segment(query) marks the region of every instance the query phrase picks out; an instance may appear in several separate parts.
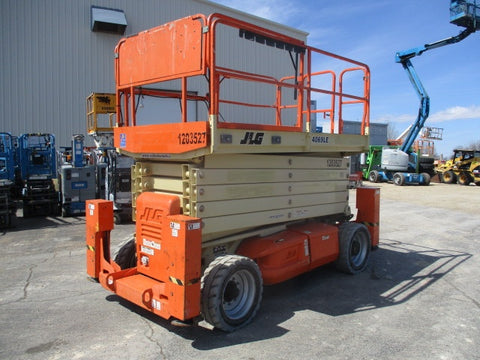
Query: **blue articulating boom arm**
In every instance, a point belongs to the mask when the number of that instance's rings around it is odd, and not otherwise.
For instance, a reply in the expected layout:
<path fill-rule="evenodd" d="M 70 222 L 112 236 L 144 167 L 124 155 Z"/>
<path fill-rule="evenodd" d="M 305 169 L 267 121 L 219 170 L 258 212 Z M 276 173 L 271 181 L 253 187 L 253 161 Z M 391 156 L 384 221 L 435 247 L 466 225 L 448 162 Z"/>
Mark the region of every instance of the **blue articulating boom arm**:
<path fill-rule="evenodd" d="M 406 137 L 400 149 L 401 150 L 408 153 L 410 148 L 413 144 L 423 127 L 425 122 L 429 115 L 430 99 L 417 74 L 410 60 L 413 57 L 421 55 L 425 51 L 433 49 L 458 42 L 464 39 L 476 30 L 475 26 L 471 27 L 468 27 L 457 35 L 439 41 L 396 53 L 395 59 L 397 63 L 401 63 L 404 69 L 406 70 L 410 80 L 416 91 L 420 99 L 420 105 L 417 118 Z"/>

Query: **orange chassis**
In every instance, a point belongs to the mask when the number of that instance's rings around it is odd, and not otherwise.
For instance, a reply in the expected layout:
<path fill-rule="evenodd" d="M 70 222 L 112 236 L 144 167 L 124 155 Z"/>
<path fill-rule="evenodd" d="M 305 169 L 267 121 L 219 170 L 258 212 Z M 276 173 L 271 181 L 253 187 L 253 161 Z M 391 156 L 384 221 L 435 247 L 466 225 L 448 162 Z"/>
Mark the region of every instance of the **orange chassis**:
<path fill-rule="evenodd" d="M 112 260 L 110 252 L 110 233 L 113 228 L 113 202 L 104 200 L 88 200 L 86 207 L 87 239 L 87 272 L 89 276 L 99 281 L 103 287 L 136 304 L 166 319 L 175 318 L 183 321 L 199 317 L 201 307 L 201 219 L 181 215 L 178 197 L 147 192 L 141 194 L 137 201 L 136 241 L 137 253 L 137 267 L 123 270 Z M 260 268 L 264 284 L 268 285 L 281 282 L 325 264 L 335 261 L 339 255 L 339 226 L 313 222 L 308 222 L 298 225 L 294 225 L 281 232 L 269 236 L 246 239 L 237 250 L 237 254 L 252 258 Z M 357 215 L 356 222 L 366 225 L 370 235 L 372 247 L 377 247 L 379 240 L 379 188 L 359 187 L 357 191 Z M 149 264 L 142 263 L 142 255 L 146 251 L 149 256 Z M 142 235 L 149 236 L 142 239 Z"/>

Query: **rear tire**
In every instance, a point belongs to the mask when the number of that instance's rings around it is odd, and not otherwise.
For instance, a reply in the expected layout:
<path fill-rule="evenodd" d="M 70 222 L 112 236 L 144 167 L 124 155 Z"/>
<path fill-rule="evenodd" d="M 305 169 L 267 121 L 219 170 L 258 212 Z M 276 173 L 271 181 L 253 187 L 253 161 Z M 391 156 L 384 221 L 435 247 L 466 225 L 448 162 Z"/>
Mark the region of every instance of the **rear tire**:
<path fill-rule="evenodd" d="M 130 268 L 135 267 L 137 263 L 136 248 L 136 244 L 135 239 L 131 239 L 122 246 L 119 250 L 115 257 L 115 262 L 119 265 L 122 270 Z"/>
<path fill-rule="evenodd" d="M 419 184 L 421 185 L 428 186 L 430 184 L 431 178 L 429 174 L 427 173 L 422 173 L 423 181 Z"/>
<path fill-rule="evenodd" d="M 371 244 L 370 234 L 365 225 L 352 222 L 343 223 L 339 228 L 339 256 L 335 263 L 337 269 L 343 272 L 351 274 L 355 274 L 363 271 L 367 266 L 370 254 Z"/>
<path fill-rule="evenodd" d="M 250 323 L 259 309 L 262 297 L 263 286 L 262 277 L 257 264 L 251 259 L 237 255 L 227 255 L 218 257 L 210 263 L 202 278 L 202 286 L 201 303 L 202 313 L 206 321 L 218 329 L 229 332 L 236 330 Z"/>
<path fill-rule="evenodd" d="M 458 177 L 458 184 L 467 186 L 468 185 L 473 181 L 473 179 L 468 173 L 464 172 L 462 172 Z"/>

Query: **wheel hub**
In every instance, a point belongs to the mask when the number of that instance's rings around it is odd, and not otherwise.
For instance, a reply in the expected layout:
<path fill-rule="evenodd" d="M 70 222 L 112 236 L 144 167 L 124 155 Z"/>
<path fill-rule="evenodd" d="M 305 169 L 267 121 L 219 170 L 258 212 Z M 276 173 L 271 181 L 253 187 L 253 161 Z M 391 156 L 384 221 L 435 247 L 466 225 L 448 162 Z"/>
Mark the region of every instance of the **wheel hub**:
<path fill-rule="evenodd" d="M 228 282 L 228 283 L 225 289 L 224 296 L 224 303 L 227 304 L 231 304 L 239 296 L 240 292 L 238 285 L 238 283 L 233 279 Z"/>
<path fill-rule="evenodd" d="M 226 285 L 223 294 L 223 298 L 222 305 L 226 315 L 233 320 L 241 318 L 247 314 L 250 310 L 254 300 L 256 291 L 255 288 L 254 279 L 251 273 L 246 270 L 241 270 L 236 272 L 233 276 L 231 276 Z"/>

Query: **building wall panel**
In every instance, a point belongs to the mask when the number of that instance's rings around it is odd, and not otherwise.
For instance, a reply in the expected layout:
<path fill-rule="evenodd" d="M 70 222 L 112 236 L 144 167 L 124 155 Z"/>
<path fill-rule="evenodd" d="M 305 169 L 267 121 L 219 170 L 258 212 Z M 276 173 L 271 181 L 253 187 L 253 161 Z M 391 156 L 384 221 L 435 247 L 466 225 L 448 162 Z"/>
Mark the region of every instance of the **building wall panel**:
<path fill-rule="evenodd" d="M 136 1 L 118 0 L 50 0 L 46 1 L 26 0 L 1 0 L 0 5 L 0 44 L 2 51 L 0 58 L 1 73 L 0 78 L 0 131 L 8 131 L 15 135 L 23 133 L 48 132 L 55 134 L 57 146 L 69 146 L 73 134 L 86 134 L 85 99 L 92 92 L 115 92 L 113 60 L 114 48 L 122 36 L 91 31 L 90 20 L 91 5 L 123 10 L 126 16 L 128 24 L 125 35 L 130 35 L 178 18 L 196 13 L 203 13 L 207 15 L 213 12 L 221 12 L 255 22 L 298 38 L 305 39 L 305 33 L 267 21 L 261 20 L 204 0 L 140 0 Z M 270 59 L 264 63 L 270 67 L 283 66 L 285 59 Z M 93 141 L 86 135 L 86 145 L 93 145 Z M 221 46 L 227 46 L 230 42 L 224 37 Z M 227 58 L 226 61 L 245 61 Z"/>

